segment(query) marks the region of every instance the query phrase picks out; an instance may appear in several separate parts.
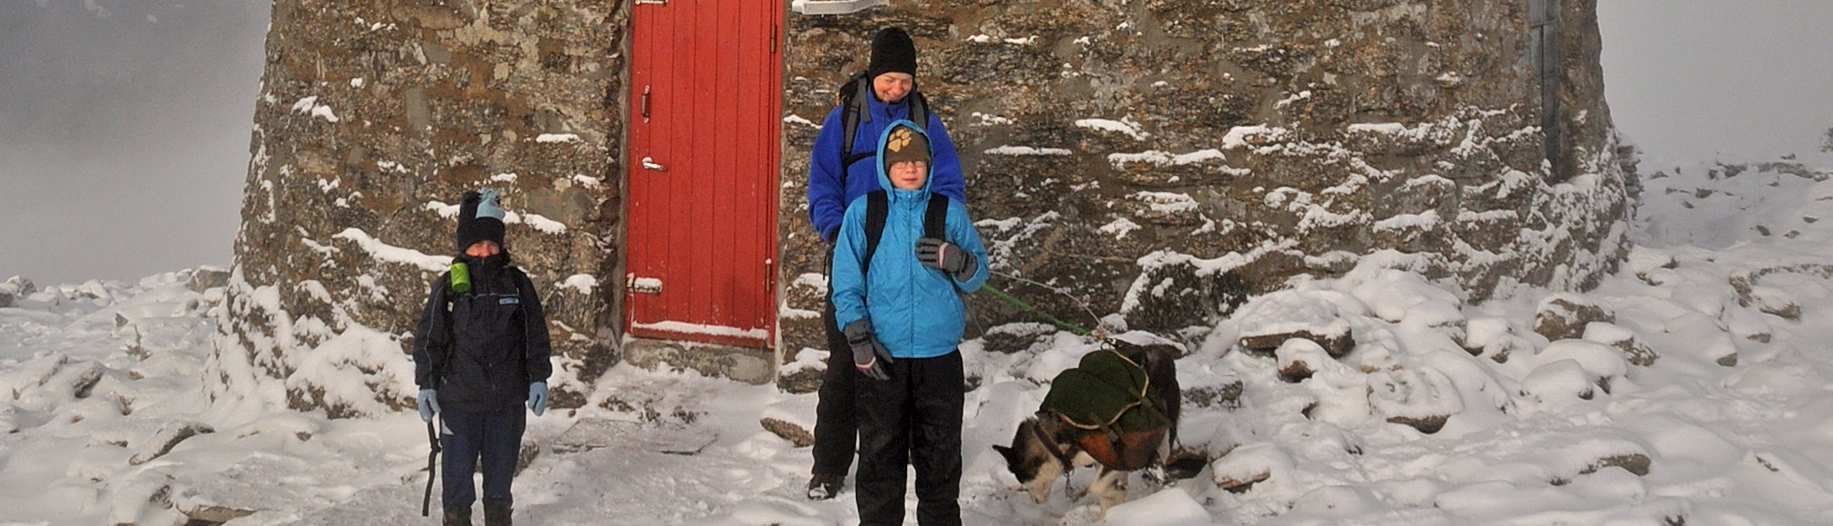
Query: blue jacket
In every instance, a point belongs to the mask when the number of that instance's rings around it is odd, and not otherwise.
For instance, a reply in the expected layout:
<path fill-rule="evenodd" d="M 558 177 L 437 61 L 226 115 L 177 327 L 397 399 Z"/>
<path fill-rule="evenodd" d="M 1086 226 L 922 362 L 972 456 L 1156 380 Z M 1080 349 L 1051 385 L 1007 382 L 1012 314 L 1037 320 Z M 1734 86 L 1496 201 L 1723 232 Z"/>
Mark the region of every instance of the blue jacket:
<path fill-rule="evenodd" d="M 875 142 L 880 153 L 871 161 L 879 187 L 888 192 L 888 206 L 885 228 L 870 266 L 870 276 L 860 275 L 866 246 L 866 199 L 863 195 L 848 205 L 835 249 L 832 279 L 835 318 L 841 328 L 868 316 L 878 339 L 895 358 L 931 358 L 955 352 L 965 329 L 965 304 L 957 291 L 974 292 L 986 282 L 988 275 L 987 253 L 963 203 L 950 198 L 946 218 L 947 241 L 970 253 L 978 262 L 976 273 L 967 280 L 958 280 L 937 269 L 921 265 L 916 258 L 916 242 L 923 234 L 923 225 L 930 193 L 937 178 L 932 175 L 921 190 L 894 189 L 884 167 L 883 147 L 892 130 L 899 125 L 916 130 L 915 123 L 901 119 L 886 127 Z"/>
<path fill-rule="evenodd" d="M 812 223 L 824 242 L 832 242 L 848 204 L 879 187 L 875 180 L 876 171 L 869 158 L 847 166 L 846 188 L 842 189 L 840 180 L 844 126 L 842 122 L 844 108 L 836 108 L 824 121 L 812 151 L 808 189 L 808 198 Z M 926 131 L 932 146 L 931 174 L 933 191 L 965 203 L 964 177 L 957 151 L 939 117 L 931 109 Z M 867 97 L 867 107 L 871 120 L 861 119 L 854 143 L 855 152 L 873 153 L 875 142 L 893 122 L 908 118 L 912 94 L 902 101 L 892 104 L 881 102 L 875 95 Z"/>

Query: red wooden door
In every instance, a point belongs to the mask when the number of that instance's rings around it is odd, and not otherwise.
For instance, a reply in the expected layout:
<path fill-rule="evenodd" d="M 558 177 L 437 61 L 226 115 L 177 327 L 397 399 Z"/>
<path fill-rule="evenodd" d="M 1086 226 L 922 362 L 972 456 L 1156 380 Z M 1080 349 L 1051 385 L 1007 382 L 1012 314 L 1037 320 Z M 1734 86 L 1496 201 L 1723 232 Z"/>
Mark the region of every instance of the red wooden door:
<path fill-rule="evenodd" d="M 635 3 L 628 189 L 626 326 L 633 336 L 758 348 L 771 347 L 776 324 L 775 270 L 782 70 L 778 33 L 783 18 L 783 2 L 755 0 L 646 0 Z"/>

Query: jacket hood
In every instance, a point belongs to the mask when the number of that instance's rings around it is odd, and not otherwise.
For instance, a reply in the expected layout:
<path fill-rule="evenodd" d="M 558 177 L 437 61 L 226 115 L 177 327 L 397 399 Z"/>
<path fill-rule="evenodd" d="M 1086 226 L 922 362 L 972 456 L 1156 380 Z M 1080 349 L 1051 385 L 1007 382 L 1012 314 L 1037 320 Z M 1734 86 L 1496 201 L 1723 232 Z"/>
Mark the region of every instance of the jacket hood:
<path fill-rule="evenodd" d="M 910 194 L 914 193 L 918 197 L 927 199 L 934 177 L 934 144 L 929 139 L 929 135 L 922 127 L 907 119 L 900 119 L 885 128 L 878 138 L 874 162 L 877 170 L 877 178 L 883 190 L 895 197 L 901 193 Z M 927 166 L 923 185 L 918 191 L 898 190 L 889 179 L 888 170 L 885 161 L 886 146 L 892 133 L 901 127 L 909 129 L 924 138 L 931 162 Z"/>

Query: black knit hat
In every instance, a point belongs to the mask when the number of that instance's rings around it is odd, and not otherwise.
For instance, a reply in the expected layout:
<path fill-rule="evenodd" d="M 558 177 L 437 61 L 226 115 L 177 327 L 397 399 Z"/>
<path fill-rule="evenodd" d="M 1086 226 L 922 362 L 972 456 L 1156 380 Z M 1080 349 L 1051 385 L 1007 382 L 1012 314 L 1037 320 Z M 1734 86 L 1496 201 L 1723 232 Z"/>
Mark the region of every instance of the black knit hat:
<path fill-rule="evenodd" d="M 480 241 L 493 241 L 500 247 L 504 246 L 505 233 L 504 214 L 498 193 L 492 189 L 484 189 L 481 193 L 476 191 L 467 191 L 462 198 L 460 212 L 456 234 L 456 252 L 462 253 L 471 245 Z"/>
<path fill-rule="evenodd" d="M 875 78 L 883 73 L 892 72 L 906 73 L 915 76 L 917 69 L 917 56 L 914 44 L 908 33 L 897 27 L 887 27 L 876 32 L 873 38 L 871 54 L 868 70 L 868 78 Z"/>

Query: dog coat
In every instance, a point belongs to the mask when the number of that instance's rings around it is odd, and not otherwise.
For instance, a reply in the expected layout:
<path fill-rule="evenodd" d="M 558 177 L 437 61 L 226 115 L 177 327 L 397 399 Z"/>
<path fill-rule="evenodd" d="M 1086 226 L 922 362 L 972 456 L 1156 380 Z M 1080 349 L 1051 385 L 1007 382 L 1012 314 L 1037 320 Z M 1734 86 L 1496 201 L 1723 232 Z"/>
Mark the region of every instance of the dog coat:
<path fill-rule="evenodd" d="M 1114 350 L 1104 349 L 1086 354 L 1075 368 L 1060 373 L 1053 381 L 1040 409 L 1054 413 L 1076 431 L 1078 446 L 1109 469 L 1135 470 L 1148 466 L 1158 443 L 1163 440 L 1171 423 L 1148 394 L 1151 388 L 1147 372 L 1138 362 L 1144 359 L 1143 352 L 1131 357 Z"/>

